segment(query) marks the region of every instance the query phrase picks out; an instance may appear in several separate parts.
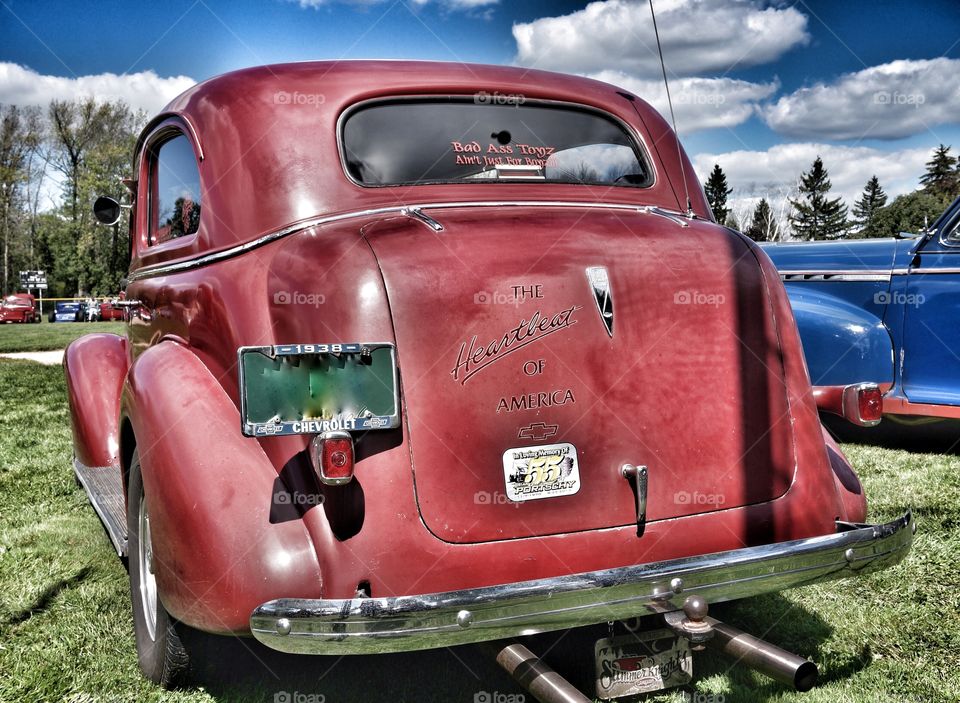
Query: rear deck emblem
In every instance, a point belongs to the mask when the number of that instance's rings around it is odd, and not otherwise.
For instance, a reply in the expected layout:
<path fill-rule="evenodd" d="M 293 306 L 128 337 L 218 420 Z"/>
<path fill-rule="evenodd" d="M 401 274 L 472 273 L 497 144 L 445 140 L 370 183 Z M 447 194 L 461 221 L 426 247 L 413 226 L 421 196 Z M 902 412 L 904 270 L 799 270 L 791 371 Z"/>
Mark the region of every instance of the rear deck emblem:
<path fill-rule="evenodd" d="M 606 267 L 600 266 L 586 268 L 586 274 L 595 298 L 600 316 L 610 337 L 613 335 L 613 306 L 608 273 Z"/>
<path fill-rule="evenodd" d="M 546 424 L 542 422 L 535 422 L 520 429 L 518 433 L 518 438 L 522 439 L 543 440 L 552 437 L 558 433 L 559 427 L 555 424 Z"/>

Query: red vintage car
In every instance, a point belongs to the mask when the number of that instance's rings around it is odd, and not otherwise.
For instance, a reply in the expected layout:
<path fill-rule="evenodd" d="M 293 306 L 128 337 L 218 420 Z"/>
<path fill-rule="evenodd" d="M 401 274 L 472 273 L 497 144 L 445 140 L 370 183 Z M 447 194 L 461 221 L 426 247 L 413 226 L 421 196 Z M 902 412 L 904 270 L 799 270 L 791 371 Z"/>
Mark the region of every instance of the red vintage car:
<path fill-rule="evenodd" d="M 340 62 L 279 65 L 232 72 L 189 89 L 149 123 L 136 145 L 130 230 L 133 246 L 124 304 L 130 311 L 126 336 L 91 334 L 69 345 L 64 360 L 74 435 L 75 469 L 119 554 L 128 556 L 138 657 L 145 676 L 169 686 L 182 678 L 188 661 L 181 628 L 252 636 L 278 651 L 332 655 L 371 654 L 498 640 L 501 663 L 535 692 L 555 681 L 515 637 L 643 616 L 644 642 L 659 642 L 652 655 L 616 634 L 597 645 L 598 693 L 608 697 L 689 681 L 691 649 L 708 640 L 749 664 L 801 689 L 814 684 L 816 666 L 708 616 L 710 604 L 888 567 L 907 555 L 914 530 L 909 512 L 889 524 L 865 525 L 866 500 L 856 474 L 818 420 L 818 404 L 863 424 L 879 419 L 877 388 L 858 384 L 837 395 L 814 398 L 785 289 L 767 256 L 746 238 L 715 223 L 693 170 L 669 125 L 641 98 L 594 80 L 518 68 L 411 62 Z M 121 206 L 105 199 L 95 206 L 101 222 L 116 222 Z"/>
<path fill-rule="evenodd" d="M 15 293 L 5 297 L 0 304 L 0 322 L 5 323 L 27 323 L 40 322 L 40 318 L 35 307 L 35 299 L 33 295 L 28 293 Z"/>
<path fill-rule="evenodd" d="M 98 305 L 98 321 L 119 321 L 124 319 L 124 308 L 117 304 L 117 299 L 101 301 Z"/>

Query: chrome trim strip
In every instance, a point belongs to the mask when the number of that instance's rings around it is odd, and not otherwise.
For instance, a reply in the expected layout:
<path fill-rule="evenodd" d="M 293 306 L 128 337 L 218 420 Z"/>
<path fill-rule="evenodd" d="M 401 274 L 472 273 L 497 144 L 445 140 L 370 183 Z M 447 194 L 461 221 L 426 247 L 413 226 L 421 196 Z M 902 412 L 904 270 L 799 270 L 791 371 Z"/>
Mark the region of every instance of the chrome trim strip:
<path fill-rule="evenodd" d="M 953 275 L 960 274 L 960 268 L 932 268 L 928 269 L 920 268 L 913 268 L 908 271 L 913 275 L 946 275 L 948 274 Z"/>
<path fill-rule="evenodd" d="M 784 269 L 778 271 L 783 281 L 829 281 L 889 282 L 891 278 L 891 271 L 886 270 L 793 270 Z"/>
<path fill-rule="evenodd" d="M 87 467 L 74 456 L 73 463 L 74 474 L 86 493 L 89 501 L 102 523 L 118 555 L 123 558 L 127 553 L 127 541 L 126 522 L 118 523 L 118 517 L 111 513 L 101 495 L 91 487 L 89 482 L 84 474 L 86 472 L 104 470 L 111 470 L 120 471 L 120 467 L 116 466 L 98 467 Z"/>
<path fill-rule="evenodd" d="M 634 204 L 577 202 L 573 201 L 463 201 L 401 205 L 354 211 L 308 219 L 285 227 L 239 245 L 191 259 L 168 264 L 159 264 L 142 268 L 129 274 L 128 282 L 190 270 L 228 259 L 306 229 L 356 218 L 373 217 L 389 214 L 407 214 L 413 210 L 442 209 L 474 207 L 555 207 L 611 209 L 631 210 L 638 213 L 683 218 L 680 222 L 691 219 L 683 213 L 656 207 Z"/>
<path fill-rule="evenodd" d="M 257 607 L 249 618 L 252 634 L 263 644 L 283 652 L 338 655 L 420 650 L 560 630 L 681 608 L 688 594 L 697 594 L 712 603 L 744 598 L 826 580 L 871 572 L 898 563 L 909 552 L 915 527 L 911 512 L 883 525 L 839 525 L 835 534 L 704 555 L 580 574 L 452 592 L 395 597 L 309 600 L 280 598 Z"/>

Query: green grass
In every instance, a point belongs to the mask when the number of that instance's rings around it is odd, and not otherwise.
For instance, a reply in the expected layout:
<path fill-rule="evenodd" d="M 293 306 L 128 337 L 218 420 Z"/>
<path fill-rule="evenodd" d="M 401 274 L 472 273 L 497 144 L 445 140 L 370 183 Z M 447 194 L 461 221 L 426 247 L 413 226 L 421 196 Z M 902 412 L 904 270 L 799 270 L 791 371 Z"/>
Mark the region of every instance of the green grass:
<path fill-rule="evenodd" d="M 42 351 L 63 349 L 72 341 L 80 336 L 94 332 L 101 332 L 123 334 L 124 322 L 91 322 L 49 323 L 45 317 L 41 324 L 0 324 L 0 353 Z"/>
<path fill-rule="evenodd" d="M 316 658 L 279 655 L 250 641 L 220 638 L 204 641 L 200 669 L 190 690 L 167 693 L 144 681 L 137 670 L 126 574 L 81 490 L 75 486 L 70 469 L 70 432 L 61 370 L 27 362 L 0 361 L 0 571 L 0 701 L 69 701 L 73 703 L 128 701 L 272 701 L 279 691 L 324 695 L 326 703 L 389 701 L 471 703 L 479 690 L 513 695 L 521 692 L 478 647 L 376 657 Z M 708 652 L 695 657 L 696 692 L 722 695 L 725 703 L 764 701 L 853 702 L 960 701 L 960 532 L 960 458 L 846 444 L 845 449 L 858 468 L 870 499 L 872 521 L 890 520 L 908 506 L 916 507 L 919 527 L 913 553 L 903 565 L 864 578 L 843 580 L 714 608 L 714 615 L 813 659 L 821 666 L 821 687 L 800 695 Z M 593 639 L 604 635 L 603 627 L 537 638 L 531 648 L 585 689 L 590 683 Z M 690 701 L 680 691 L 646 698 L 650 701 Z"/>

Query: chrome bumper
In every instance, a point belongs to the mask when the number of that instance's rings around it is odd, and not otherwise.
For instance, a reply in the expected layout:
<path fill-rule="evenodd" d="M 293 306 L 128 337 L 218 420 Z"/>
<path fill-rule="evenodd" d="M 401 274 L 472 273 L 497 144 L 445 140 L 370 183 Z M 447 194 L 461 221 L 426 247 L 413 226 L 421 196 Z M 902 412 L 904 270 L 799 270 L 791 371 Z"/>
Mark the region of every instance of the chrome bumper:
<path fill-rule="evenodd" d="M 902 560 L 911 547 L 915 525 L 909 511 L 903 517 L 883 525 L 840 525 L 836 534 L 661 562 L 481 588 L 414 596 L 333 600 L 277 599 L 259 606 L 250 617 L 252 634 L 265 645 L 284 652 L 332 655 L 357 654 L 418 650 L 533 634 L 680 609 L 687 594 L 697 594 L 713 604 L 886 568 Z"/>

